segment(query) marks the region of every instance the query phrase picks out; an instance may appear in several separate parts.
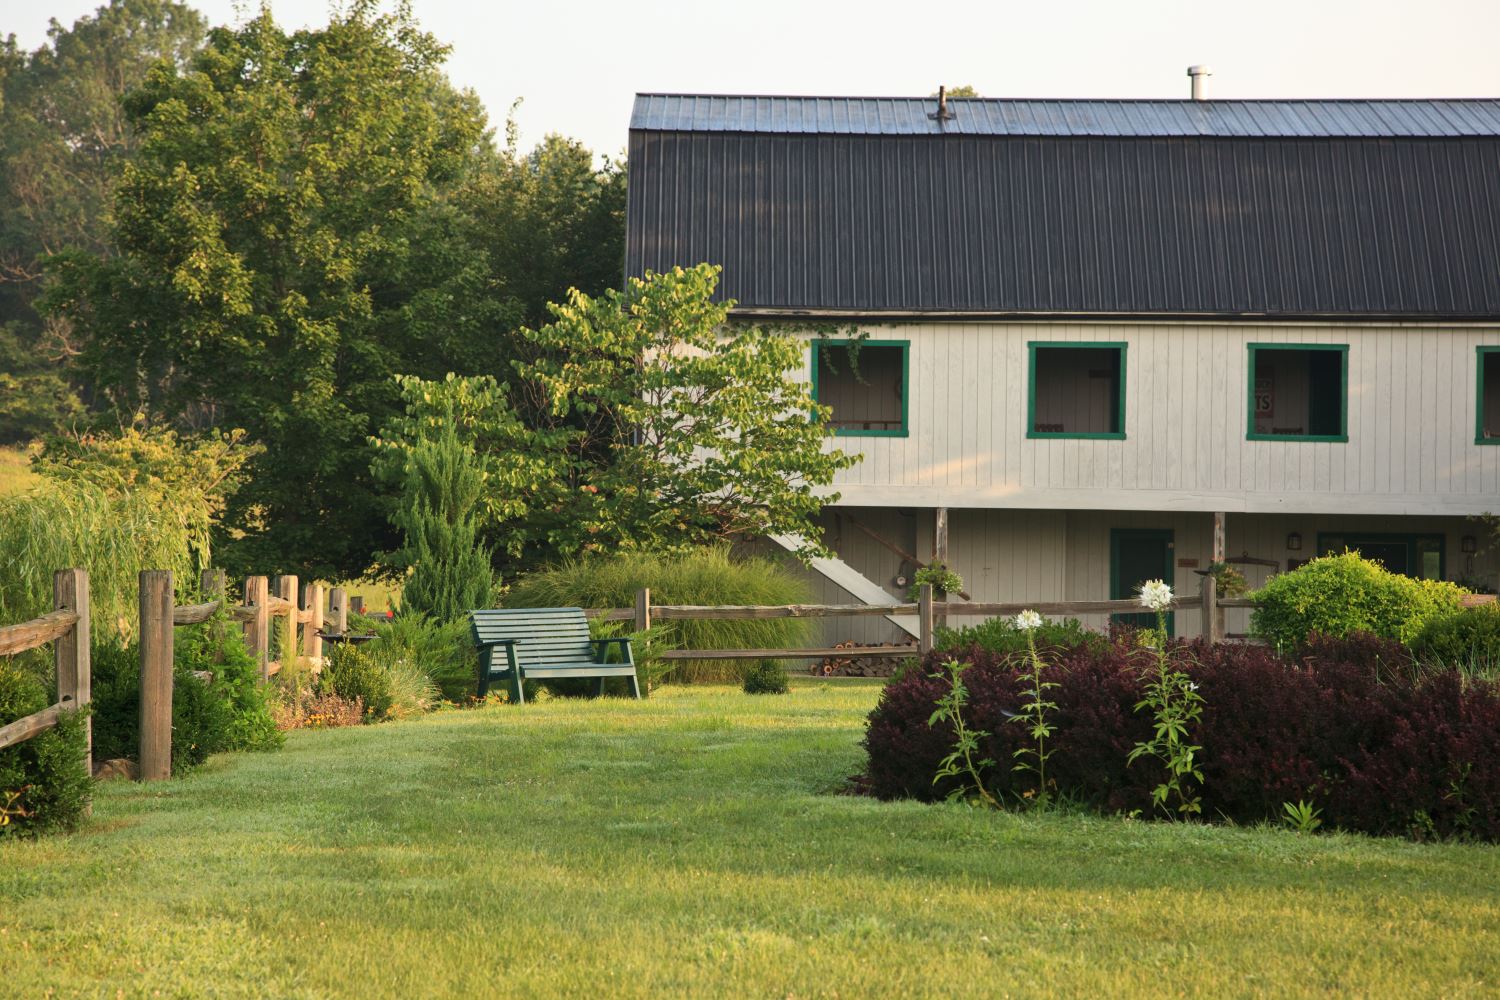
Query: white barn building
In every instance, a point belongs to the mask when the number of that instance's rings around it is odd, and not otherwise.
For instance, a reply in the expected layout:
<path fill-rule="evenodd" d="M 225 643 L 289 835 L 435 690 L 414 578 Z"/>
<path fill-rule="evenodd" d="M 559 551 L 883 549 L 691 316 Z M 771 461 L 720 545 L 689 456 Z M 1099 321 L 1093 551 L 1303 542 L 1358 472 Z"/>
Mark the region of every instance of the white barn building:
<path fill-rule="evenodd" d="M 1160 576 L 1191 594 L 1219 544 L 1253 586 L 1319 553 L 1355 547 L 1399 572 L 1493 587 L 1498 564 L 1476 515 L 1500 511 L 1500 246 L 1500 101 L 1066 101 L 816 98 L 639 95 L 630 127 L 627 272 L 707 262 L 723 265 L 722 292 L 743 316 L 855 327 L 864 335 L 854 375 L 845 342 L 809 334 L 808 375 L 838 428 L 838 445 L 864 459 L 839 477 L 823 528 L 840 561 L 820 566 L 827 601 L 874 600 L 901 594 L 918 563 L 944 556 L 975 601 L 1094 600 L 1128 596 L 1142 579 Z M 1198 616 L 1180 616 L 1178 634 L 1194 634 Z M 1231 612 L 1229 632 L 1245 631 L 1243 612 Z"/>

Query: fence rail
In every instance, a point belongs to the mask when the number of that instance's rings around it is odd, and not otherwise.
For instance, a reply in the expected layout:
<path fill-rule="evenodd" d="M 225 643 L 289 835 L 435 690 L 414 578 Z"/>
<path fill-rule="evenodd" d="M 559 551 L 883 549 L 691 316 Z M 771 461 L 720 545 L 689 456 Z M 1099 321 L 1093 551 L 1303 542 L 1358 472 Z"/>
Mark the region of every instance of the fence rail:
<path fill-rule="evenodd" d="M 57 703 L 0 727 L 0 750 L 24 742 L 57 726 L 66 711 L 77 711 L 91 702 L 91 686 L 88 573 L 81 568 L 58 570 L 54 575 L 54 610 L 30 621 L 0 628 L 0 655 L 15 655 L 50 643 L 54 644 L 54 665 L 59 699 Z M 91 730 L 85 717 L 84 767 L 91 773 Z"/>
<path fill-rule="evenodd" d="M 280 654 L 308 658 L 316 671 L 322 660 L 323 628 L 328 622 L 338 635 L 346 631 L 348 602 L 344 588 L 331 588 L 326 613 L 323 585 L 314 583 L 299 588 L 297 576 L 285 575 L 277 578 L 277 594 L 272 595 L 265 575 L 246 578 L 243 604 L 230 604 L 224 570 L 204 570 L 200 580 L 201 591 L 213 599 L 195 605 L 174 605 L 175 584 L 171 571 L 143 571 L 140 575 L 141 690 L 139 778 L 144 781 L 164 780 L 171 775 L 170 741 L 175 627 L 205 623 L 222 611 L 241 624 L 250 653 L 256 660 L 263 683 L 280 670 L 281 662 L 269 660 L 271 619 L 286 618 L 289 642 Z"/>
<path fill-rule="evenodd" d="M 1048 615 L 1127 614 L 1143 611 L 1138 599 L 1090 601 L 1055 601 L 1008 603 L 938 601 L 930 584 L 921 586 L 916 603 L 848 604 L 733 605 L 653 605 L 649 588 L 638 591 L 635 608 L 590 609 L 585 612 L 590 618 L 608 621 L 630 621 L 637 632 L 647 629 L 656 621 L 687 620 L 759 620 L 783 618 L 918 617 L 918 632 L 916 645 L 885 645 L 847 648 L 670 650 L 662 654 L 664 660 L 805 659 L 876 657 L 924 654 L 933 649 L 936 627 L 951 618 L 974 617 L 989 618 L 1014 616 L 1027 609 Z M 1218 599 L 1214 578 L 1205 575 L 1199 595 L 1174 598 L 1170 611 L 1200 611 L 1203 635 L 1212 642 L 1226 639 L 1222 609 L 1230 607 L 1255 608 L 1259 603 L 1246 599 Z"/>

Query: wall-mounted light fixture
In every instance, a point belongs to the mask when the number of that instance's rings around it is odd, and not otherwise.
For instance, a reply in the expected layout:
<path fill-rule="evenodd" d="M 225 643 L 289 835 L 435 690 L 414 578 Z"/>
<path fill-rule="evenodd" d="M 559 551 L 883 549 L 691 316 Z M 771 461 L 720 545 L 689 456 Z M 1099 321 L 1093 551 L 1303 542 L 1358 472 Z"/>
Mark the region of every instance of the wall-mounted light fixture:
<path fill-rule="evenodd" d="M 1286 538 L 1286 548 L 1290 551 L 1300 551 L 1302 548 L 1302 538 L 1299 532 L 1291 532 Z"/>
<path fill-rule="evenodd" d="M 1474 535 L 1466 535 L 1461 538 L 1461 551 L 1466 554 L 1474 554 L 1477 550 L 1477 541 Z"/>

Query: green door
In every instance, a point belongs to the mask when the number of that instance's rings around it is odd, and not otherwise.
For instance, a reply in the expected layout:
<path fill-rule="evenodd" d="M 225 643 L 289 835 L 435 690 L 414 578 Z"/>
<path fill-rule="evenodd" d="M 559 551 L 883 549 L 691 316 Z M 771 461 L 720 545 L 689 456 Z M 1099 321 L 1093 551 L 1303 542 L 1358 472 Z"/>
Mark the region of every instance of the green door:
<path fill-rule="evenodd" d="M 1149 580 L 1158 579 L 1173 583 L 1174 533 L 1169 529 L 1112 529 L 1111 534 L 1111 600 L 1136 598 L 1140 585 Z M 1154 613 L 1145 612 L 1138 614 L 1118 614 L 1113 616 L 1113 621 L 1153 629 L 1156 624 Z M 1173 614 L 1167 616 L 1168 635 L 1174 634 Z"/>

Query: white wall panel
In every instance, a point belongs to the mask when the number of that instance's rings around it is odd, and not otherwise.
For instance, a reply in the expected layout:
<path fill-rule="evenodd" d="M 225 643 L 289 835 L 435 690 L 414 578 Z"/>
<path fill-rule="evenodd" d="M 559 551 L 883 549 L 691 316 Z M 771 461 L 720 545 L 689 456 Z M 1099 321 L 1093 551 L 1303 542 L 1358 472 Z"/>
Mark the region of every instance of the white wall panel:
<path fill-rule="evenodd" d="M 861 327 L 877 338 L 911 341 L 910 432 L 907 437 L 842 437 L 837 446 L 864 454 L 865 461 L 841 474 L 835 486 L 846 505 L 1278 512 L 1428 513 L 1473 514 L 1500 508 L 1500 448 L 1474 445 L 1476 344 L 1500 345 L 1500 327 L 1360 327 L 1222 324 L 932 322 Z M 1246 441 L 1249 342 L 1349 344 L 1348 442 Z M 1121 341 L 1127 344 L 1125 441 L 1026 438 L 1028 341 Z"/>

